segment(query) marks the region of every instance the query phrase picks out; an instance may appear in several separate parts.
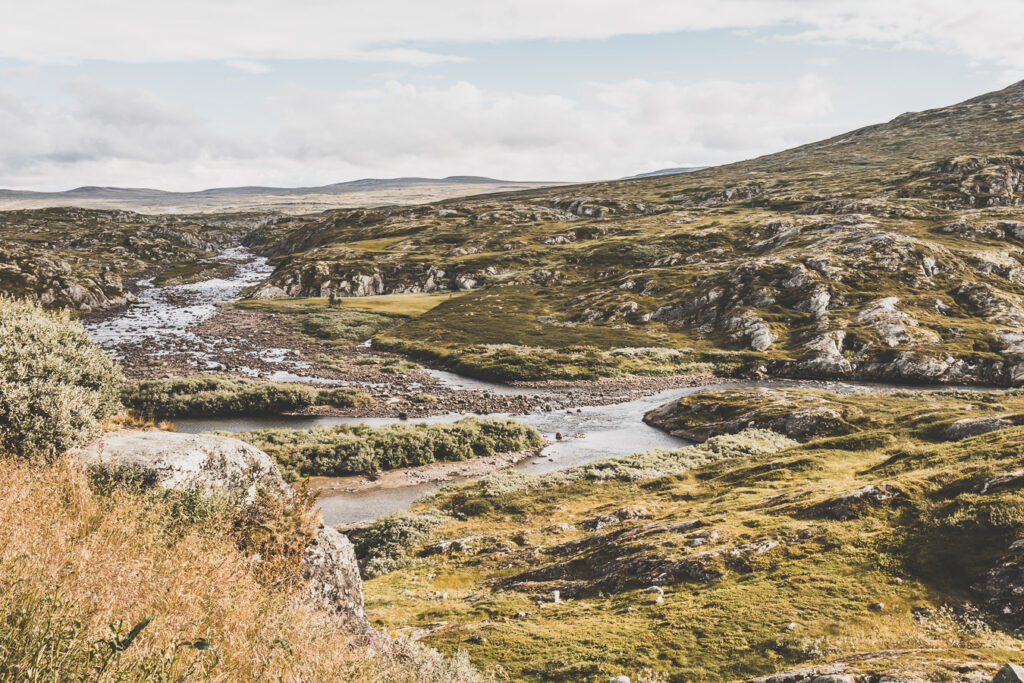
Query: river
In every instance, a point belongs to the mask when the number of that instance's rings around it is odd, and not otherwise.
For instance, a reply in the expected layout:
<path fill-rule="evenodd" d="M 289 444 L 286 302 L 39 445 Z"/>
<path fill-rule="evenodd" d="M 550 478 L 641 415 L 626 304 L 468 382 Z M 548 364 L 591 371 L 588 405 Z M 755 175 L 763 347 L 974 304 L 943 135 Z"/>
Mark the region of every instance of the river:
<path fill-rule="evenodd" d="M 210 359 L 218 351 L 226 350 L 237 341 L 195 331 L 196 326 L 212 317 L 219 306 L 235 300 L 245 288 L 260 283 L 272 270 L 265 259 L 240 246 L 226 250 L 209 261 L 234 265 L 234 275 L 184 285 L 158 286 L 144 280 L 137 301 L 120 313 L 86 325 L 90 334 L 105 348 L 118 355 L 132 349 L 150 358 L 186 353 L 198 371 L 216 366 Z M 515 466 L 520 471 L 537 474 L 575 466 L 598 459 L 623 456 L 655 448 L 678 448 L 689 443 L 643 423 L 642 416 L 649 410 L 688 394 L 723 387 L 781 387 L 812 386 L 844 392 L 867 386 L 850 383 L 791 381 L 782 380 L 733 383 L 720 385 L 671 389 L 606 405 L 584 407 L 567 411 L 542 411 L 513 416 L 535 427 L 550 443 L 539 456 L 522 461 Z M 432 482 L 395 489 L 375 489 L 326 497 L 320 501 L 326 523 L 337 524 L 367 521 L 406 508 L 415 500 L 448 482 Z M 173 421 L 180 432 L 228 431 L 235 432 L 276 427 L 301 429 L 342 424 L 364 423 L 376 426 L 397 422 L 397 418 L 279 417 L 180 419 Z M 465 377 L 439 370 L 429 370 L 436 380 L 458 390 L 486 391 L 503 394 L 558 395 L 557 391 L 535 388 L 522 388 Z M 272 380 L 322 381 L 302 374 L 303 362 L 289 359 L 290 349 L 254 349 L 245 351 L 266 362 L 269 358 L 282 369 L 258 374 Z M 423 418 L 423 422 L 455 421 L 466 415 L 455 413 Z"/>
<path fill-rule="evenodd" d="M 642 416 L 653 408 L 691 393 L 729 387 L 812 387 L 844 392 L 868 389 L 872 386 L 850 383 L 776 380 L 771 381 L 734 382 L 726 384 L 665 390 L 636 399 L 605 405 L 583 407 L 569 411 L 545 411 L 512 416 L 535 427 L 550 442 L 538 457 L 526 459 L 514 466 L 516 470 L 538 474 L 575 466 L 603 458 L 620 457 L 655 448 L 678 448 L 691 443 L 643 423 Z M 322 498 L 320 502 L 325 522 L 329 524 L 345 524 L 369 520 L 404 509 L 417 499 L 450 482 L 444 481 L 392 489 L 374 489 Z M 235 432 L 274 427 L 305 429 L 321 426 L 362 423 L 378 426 L 401 421 L 394 418 L 303 417 L 177 419 L 173 422 L 180 432 L 226 431 Z M 516 387 L 464 378 L 445 373 L 448 380 L 476 390 L 489 386 L 504 392 L 522 390 Z M 447 422 L 466 417 L 461 414 L 446 414 L 421 419 L 416 422 Z M 562 440 L 555 439 L 560 432 Z"/>

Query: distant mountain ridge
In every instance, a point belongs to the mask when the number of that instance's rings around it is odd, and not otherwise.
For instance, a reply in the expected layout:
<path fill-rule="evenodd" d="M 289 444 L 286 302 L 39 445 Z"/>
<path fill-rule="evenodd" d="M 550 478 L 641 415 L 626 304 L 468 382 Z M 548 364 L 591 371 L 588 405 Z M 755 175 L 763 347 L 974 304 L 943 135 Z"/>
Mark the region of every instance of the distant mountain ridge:
<path fill-rule="evenodd" d="M 88 208 L 184 213 L 189 212 L 276 210 L 292 213 L 344 207 L 375 206 L 391 204 L 411 204 L 476 194 L 540 188 L 562 184 L 549 182 L 510 181 L 478 176 L 460 175 L 434 179 L 423 177 L 367 178 L 319 186 L 303 187 L 241 186 L 178 192 L 147 188 L 128 188 L 104 186 L 85 186 L 58 192 L 0 189 L 0 209 L 24 209 L 69 206 Z"/>

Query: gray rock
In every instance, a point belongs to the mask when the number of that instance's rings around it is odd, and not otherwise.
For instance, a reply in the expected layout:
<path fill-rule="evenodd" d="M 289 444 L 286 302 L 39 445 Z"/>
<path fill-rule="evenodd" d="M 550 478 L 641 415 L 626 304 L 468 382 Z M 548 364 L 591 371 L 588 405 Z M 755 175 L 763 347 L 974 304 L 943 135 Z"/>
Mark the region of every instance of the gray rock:
<path fill-rule="evenodd" d="M 904 493 L 898 488 L 884 484 L 878 485 L 868 485 L 861 488 L 825 501 L 820 507 L 826 514 L 834 519 L 843 520 L 856 516 L 859 510 L 864 507 L 873 507 L 883 502 L 902 497 Z"/>
<path fill-rule="evenodd" d="M 987 416 L 975 418 L 966 418 L 956 421 L 944 430 L 942 436 L 946 441 L 956 441 L 1010 427 L 1014 424 L 1004 417 L 998 416 Z"/>
<path fill-rule="evenodd" d="M 631 683 L 631 679 L 627 676 L 614 676 L 609 679 L 607 683 Z"/>
<path fill-rule="evenodd" d="M 992 679 L 992 683 L 1024 683 L 1024 669 L 1020 666 L 1011 663 L 1007 663 L 1002 667 Z"/>
<path fill-rule="evenodd" d="M 95 445 L 79 452 L 79 461 L 90 467 L 97 466 L 120 472 L 137 472 L 149 478 L 155 486 L 183 490 L 197 488 L 250 498 L 261 488 L 281 491 L 287 495 L 291 492 L 272 459 L 262 451 L 237 439 L 208 435 L 181 434 L 172 432 L 123 432 L 108 435 Z M 316 606 L 329 611 L 348 627 L 361 633 L 372 630 L 363 610 L 363 592 L 357 562 L 352 545 L 347 538 L 332 528 L 321 526 L 304 552 L 299 573 L 307 583 L 305 595 Z"/>
<path fill-rule="evenodd" d="M 128 431 L 107 435 L 100 442 L 79 452 L 79 459 L 83 464 L 118 471 L 138 471 L 152 478 L 152 483 L 160 487 L 178 489 L 201 488 L 233 494 L 254 495 L 260 486 L 283 490 L 287 488 L 274 461 L 262 451 L 240 440 L 218 436 L 155 431 L 151 432 Z"/>
<path fill-rule="evenodd" d="M 837 675 L 842 675 L 843 666 L 835 665 L 830 666 L 810 667 L 795 669 L 766 676 L 754 679 L 749 679 L 746 683 L 807 683 L 826 676 Z"/>
<path fill-rule="evenodd" d="M 313 604 L 334 614 L 348 629 L 358 632 L 368 632 L 372 630 L 365 613 L 363 591 L 357 562 L 353 547 L 348 538 L 331 527 L 321 526 L 317 532 L 312 543 L 304 551 L 299 574 L 307 582 L 305 597 Z"/>
<path fill-rule="evenodd" d="M 979 490 L 980 494 L 986 494 L 996 489 L 1019 482 L 1022 479 L 1024 479 L 1024 470 L 1018 469 L 1004 474 L 989 480 L 985 482 Z"/>

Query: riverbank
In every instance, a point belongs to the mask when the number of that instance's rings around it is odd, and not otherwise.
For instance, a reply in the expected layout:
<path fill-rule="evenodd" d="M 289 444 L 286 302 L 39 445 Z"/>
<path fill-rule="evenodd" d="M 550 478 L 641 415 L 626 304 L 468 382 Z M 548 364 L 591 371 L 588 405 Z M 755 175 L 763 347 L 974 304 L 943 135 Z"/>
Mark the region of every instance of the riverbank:
<path fill-rule="evenodd" d="M 445 484 L 464 479 L 478 478 L 494 472 L 509 468 L 526 459 L 540 456 L 542 447 L 519 451 L 476 457 L 465 461 L 449 462 L 438 462 L 415 467 L 384 471 L 375 477 L 363 476 L 333 477 L 313 477 L 308 480 L 308 489 L 324 498 L 352 493 L 365 493 L 433 483 Z"/>

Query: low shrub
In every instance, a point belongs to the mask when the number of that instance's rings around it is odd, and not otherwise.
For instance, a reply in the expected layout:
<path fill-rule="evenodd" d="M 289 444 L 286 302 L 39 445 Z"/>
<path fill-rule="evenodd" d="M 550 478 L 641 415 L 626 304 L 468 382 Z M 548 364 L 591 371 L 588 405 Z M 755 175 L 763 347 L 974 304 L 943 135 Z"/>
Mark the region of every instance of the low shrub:
<path fill-rule="evenodd" d="M 340 408 L 346 408 L 363 406 L 371 404 L 373 401 L 372 397 L 364 391 L 352 388 L 335 388 L 320 390 L 315 402 L 318 405 L 327 405 Z"/>
<path fill-rule="evenodd" d="M 337 407 L 353 407 L 370 403 L 372 399 L 366 392 L 352 388 L 319 389 L 305 384 L 263 382 L 251 379 L 213 375 L 199 375 L 191 377 L 150 380 L 126 387 L 121 393 L 121 400 L 128 409 L 142 414 L 163 417 L 198 417 L 271 414 L 293 411 L 315 405 L 329 405 Z"/>
<path fill-rule="evenodd" d="M 417 513 L 402 512 L 377 520 L 367 528 L 352 537 L 354 548 L 364 575 L 368 578 L 391 572 L 406 566 L 411 562 L 413 552 L 432 530 L 444 522 L 448 518 L 437 510 L 429 510 Z"/>
<path fill-rule="evenodd" d="M 330 341 L 343 341 L 348 342 L 368 339 L 392 322 L 391 317 L 375 314 L 332 307 L 310 312 L 298 314 L 293 321 L 299 330 L 311 336 Z"/>
<path fill-rule="evenodd" d="M 100 422 L 119 410 L 118 394 L 122 374 L 115 364 L 95 343 L 80 324 L 72 321 L 67 313 L 47 312 L 37 305 L 0 296 L 0 451 L 24 457 L 50 459 L 97 436 Z"/>
<path fill-rule="evenodd" d="M 373 473 L 377 471 L 427 464 L 437 461 L 457 461 L 504 452 L 512 452 L 540 446 L 544 442 L 539 433 L 529 425 L 510 419 L 465 418 L 456 422 L 431 424 L 395 424 L 375 428 L 364 425 L 344 425 L 316 428 L 309 430 L 269 429 L 240 433 L 223 434 L 248 442 L 275 458 L 287 477 L 306 476 L 341 476 Z"/>

